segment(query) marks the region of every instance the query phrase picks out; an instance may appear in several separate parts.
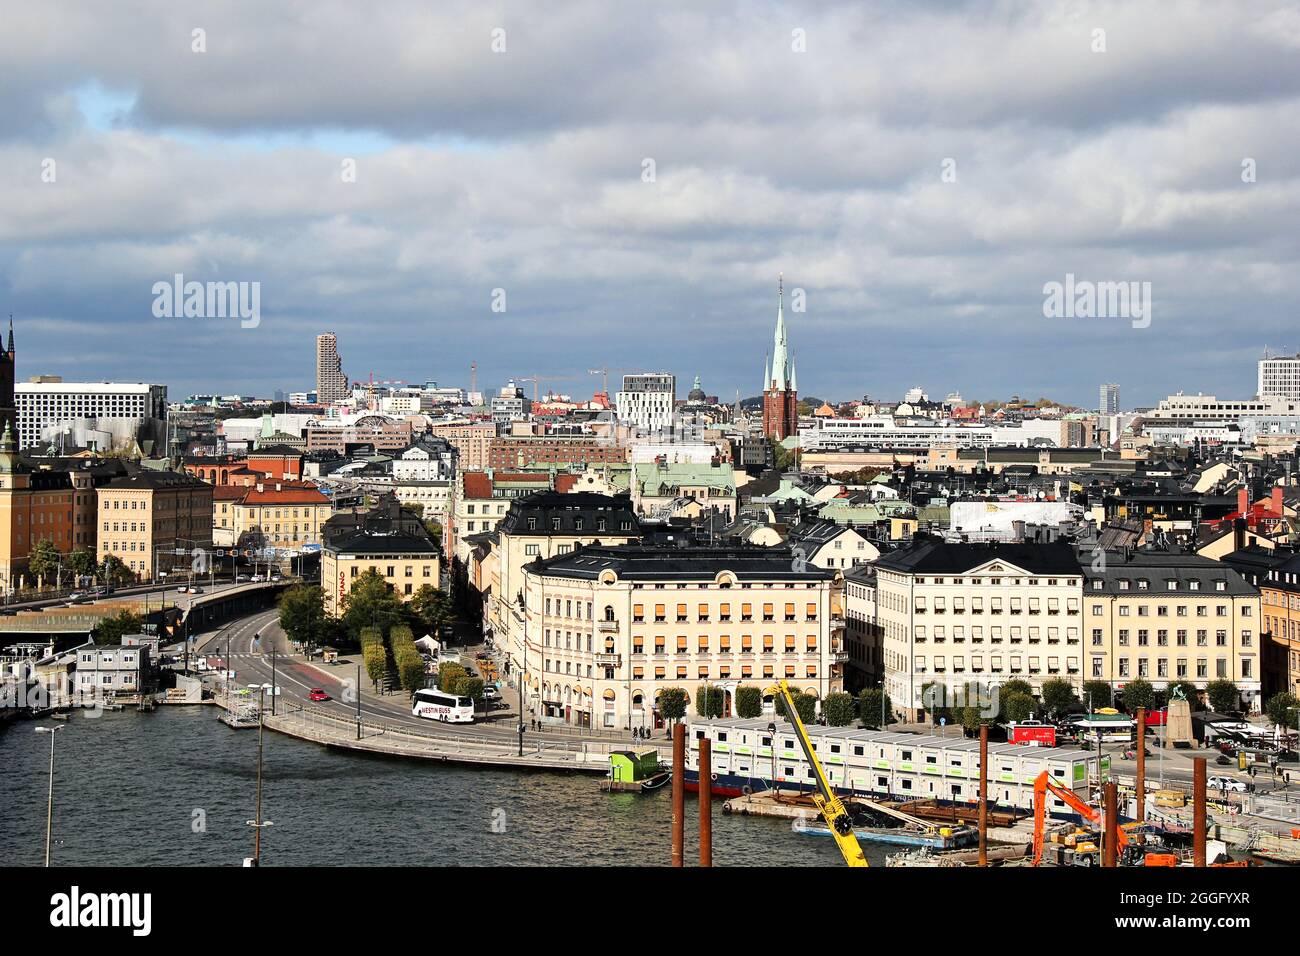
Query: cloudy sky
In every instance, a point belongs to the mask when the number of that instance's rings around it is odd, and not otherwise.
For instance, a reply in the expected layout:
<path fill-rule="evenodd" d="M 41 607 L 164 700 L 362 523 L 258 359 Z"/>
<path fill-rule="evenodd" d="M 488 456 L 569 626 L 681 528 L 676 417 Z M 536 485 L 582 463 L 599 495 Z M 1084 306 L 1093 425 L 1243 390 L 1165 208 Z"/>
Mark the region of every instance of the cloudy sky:
<path fill-rule="evenodd" d="M 1300 9 L 1293 3 L 698 3 L 437 3 L 238 0 L 208 9 L 170 0 L 106 3 L 8 4 L 0 47 L 0 311 L 16 316 L 20 376 L 165 381 L 174 394 L 302 389 L 314 383 L 314 334 L 335 330 L 349 377 L 467 385 L 471 360 L 485 389 L 511 376 L 548 375 L 555 390 L 590 394 L 593 368 L 676 371 L 681 395 L 698 372 L 711 394 L 757 394 L 775 317 L 777 274 L 803 293 L 807 311 L 787 315 L 803 394 L 896 397 L 910 385 L 982 399 L 1045 395 L 1094 407 L 1099 381 L 1120 382 L 1125 405 L 1148 404 L 1177 389 L 1249 396 L 1263 347 L 1300 349 Z M 179 272 L 188 280 L 260 282 L 261 325 L 244 330 L 233 318 L 155 318 L 153 284 Z M 1150 282 L 1153 302 L 1148 328 L 1121 317 L 1044 317 L 1044 285 L 1070 275 L 1088 282 Z"/>

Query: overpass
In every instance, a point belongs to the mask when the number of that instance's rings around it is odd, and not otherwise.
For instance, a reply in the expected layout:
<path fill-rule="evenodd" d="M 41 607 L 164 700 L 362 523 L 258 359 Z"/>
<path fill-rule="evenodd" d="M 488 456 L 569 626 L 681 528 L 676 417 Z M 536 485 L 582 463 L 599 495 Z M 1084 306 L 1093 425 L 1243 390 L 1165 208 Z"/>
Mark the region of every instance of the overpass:
<path fill-rule="evenodd" d="M 156 593 L 135 594 L 111 597 L 84 604 L 68 604 L 0 614 L 0 646 L 9 637 L 21 638 L 39 636 L 80 636 L 89 634 L 103 619 L 127 610 L 140 615 L 149 623 L 167 628 L 173 636 L 208 630 L 234 618 L 245 616 L 272 607 L 282 591 L 299 580 L 293 577 L 277 582 L 254 582 L 217 585 L 196 595 L 178 593 L 175 589 Z"/>

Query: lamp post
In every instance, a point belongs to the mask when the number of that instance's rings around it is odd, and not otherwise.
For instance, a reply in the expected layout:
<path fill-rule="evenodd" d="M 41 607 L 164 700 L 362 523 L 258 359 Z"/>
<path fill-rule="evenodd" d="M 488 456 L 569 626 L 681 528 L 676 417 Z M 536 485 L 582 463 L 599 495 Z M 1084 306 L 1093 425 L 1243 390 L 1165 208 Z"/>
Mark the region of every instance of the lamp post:
<path fill-rule="evenodd" d="M 51 863 L 52 829 L 52 812 L 55 757 L 55 748 L 56 732 L 61 728 L 55 724 L 51 726 L 39 726 L 35 728 L 37 733 L 46 733 L 50 735 L 50 745 L 49 778 L 47 805 L 47 822 L 45 846 L 45 867 L 50 867 Z"/>
<path fill-rule="evenodd" d="M 261 812 L 262 798 L 262 776 L 264 725 L 264 696 L 266 690 L 273 686 L 265 683 L 259 685 L 249 685 L 249 689 L 257 689 L 259 693 L 258 723 L 258 753 L 256 787 L 255 818 L 245 822 L 254 828 L 255 834 L 254 854 L 249 865 L 256 867 L 260 865 L 261 829 L 274 824 L 270 821 L 263 821 Z"/>

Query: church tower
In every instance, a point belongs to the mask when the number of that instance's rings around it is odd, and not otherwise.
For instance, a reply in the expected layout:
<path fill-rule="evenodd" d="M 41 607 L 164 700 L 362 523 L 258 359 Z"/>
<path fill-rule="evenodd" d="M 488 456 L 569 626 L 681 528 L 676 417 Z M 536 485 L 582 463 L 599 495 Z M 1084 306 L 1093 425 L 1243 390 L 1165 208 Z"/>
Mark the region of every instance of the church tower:
<path fill-rule="evenodd" d="M 766 436 L 779 441 L 796 434 L 798 421 L 797 404 L 797 381 L 793 359 L 789 355 L 788 341 L 783 312 L 783 276 L 779 278 L 778 295 L 778 310 L 773 349 L 769 365 L 765 365 L 763 396 L 763 431 Z"/>
<path fill-rule="evenodd" d="M 13 435 L 17 435 L 18 429 L 15 394 L 16 364 L 12 315 L 10 319 L 7 345 L 0 352 L 0 433 L 7 428 Z"/>

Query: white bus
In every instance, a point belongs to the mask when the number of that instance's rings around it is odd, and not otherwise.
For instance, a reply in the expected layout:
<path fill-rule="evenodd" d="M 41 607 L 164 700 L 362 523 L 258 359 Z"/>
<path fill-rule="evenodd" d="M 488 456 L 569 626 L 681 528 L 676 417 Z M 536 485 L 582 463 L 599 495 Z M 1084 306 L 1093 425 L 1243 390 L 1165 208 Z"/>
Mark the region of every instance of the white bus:
<path fill-rule="evenodd" d="M 463 696 L 457 696 L 431 689 L 423 689 L 416 692 L 413 702 L 412 715 L 418 717 L 455 723 L 472 723 L 474 718 L 474 704 L 471 698 Z"/>

